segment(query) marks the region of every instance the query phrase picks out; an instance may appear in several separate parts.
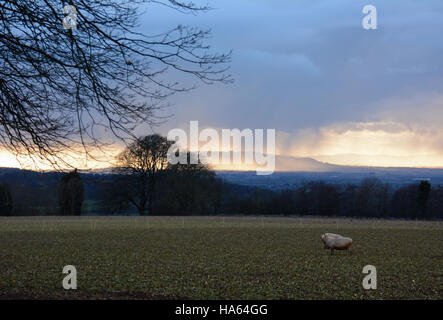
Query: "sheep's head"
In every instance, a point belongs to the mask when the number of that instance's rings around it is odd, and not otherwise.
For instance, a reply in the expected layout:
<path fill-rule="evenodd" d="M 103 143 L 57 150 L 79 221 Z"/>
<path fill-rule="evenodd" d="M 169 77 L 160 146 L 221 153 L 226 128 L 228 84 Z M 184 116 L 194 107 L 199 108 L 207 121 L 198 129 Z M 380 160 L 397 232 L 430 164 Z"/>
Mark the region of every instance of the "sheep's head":
<path fill-rule="evenodd" d="M 324 244 L 326 240 L 326 236 L 324 233 L 321 237 L 321 240 Z"/>

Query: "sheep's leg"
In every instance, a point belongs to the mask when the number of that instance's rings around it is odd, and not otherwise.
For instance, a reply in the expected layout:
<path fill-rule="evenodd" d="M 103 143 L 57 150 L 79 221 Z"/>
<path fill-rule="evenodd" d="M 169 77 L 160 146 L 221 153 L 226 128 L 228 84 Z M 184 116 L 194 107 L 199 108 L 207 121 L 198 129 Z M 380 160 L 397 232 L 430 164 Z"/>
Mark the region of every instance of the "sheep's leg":
<path fill-rule="evenodd" d="M 349 254 L 352 255 L 353 253 L 353 251 L 351 250 L 349 250 Z"/>
<path fill-rule="evenodd" d="M 333 255 L 333 250 L 335 249 L 331 248 L 331 255 Z"/>

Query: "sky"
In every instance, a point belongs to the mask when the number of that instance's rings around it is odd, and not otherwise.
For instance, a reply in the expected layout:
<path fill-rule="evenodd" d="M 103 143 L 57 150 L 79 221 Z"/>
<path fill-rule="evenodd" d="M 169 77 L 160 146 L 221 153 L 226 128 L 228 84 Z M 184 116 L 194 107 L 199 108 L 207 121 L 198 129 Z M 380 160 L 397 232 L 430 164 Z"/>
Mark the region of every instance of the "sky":
<path fill-rule="evenodd" d="M 190 120 L 198 120 L 201 126 L 216 128 L 273 128 L 277 131 L 276 140 L 277 153 L 284 156 L 307 157 L 332 163 L 350 165 L 443 167 L 443 37 L 443 2 L 431 0 L 364 0 L 220 0 L 208 2 L 215 10 L 199 15 L 171 15 L 170 10 L 162 9 L 148 10 L 141 27 L 145 30 L 166 28 L 175 22 L 211 29 L 213 50 L 220 51 L 234 50 L 231 71 L 236 83 L 229 85 L 201 86 L 190 94 L 178 95 L 172 99 L 174 106 L 169 110 L 173 115 L 166 124 L 157 130 L 165 134 L 173 127 L 187 128 Z M 362 28 L 363 7 L 370 4 L 377 8 L 378 25 L 376 30 L 366 30 Z"/>
<path fill-rule="evenodd" d="M 170 98 L 172 106 L 163 112 L 169 116 L 168 121 L 152 130 L 165 135 L 173 128 L 188 129 L 190 121 L 198 121 L 202 128 L 276 129 L 276 155 L 293 157 L 306 157 L 335 164 L 404 167 L 443 167 L 443 13 L 443 0 L 208 0 L 209 5 L 215 9 L 197 15 L 183 14 L 161 6 L 148 6 L 141 20 L 140 30 L 147 34 L 155 34 L 180 24 L 212 29 L 212 37 L 209 41 L 214 52 L 233 51 L 230 73 L 236 81 L 232 84 L 216 84 L 208 86 L 199 81 L 172 74 L 180 80 L 194 83 L 199 87 L 190 93 L 178 94 Z M 377 30 L 366 30 L 362 27 L 363 9 L 365 5 L 374 5 L 377 9 Z M 11 165 L 14 160 L 3 154 L 0 158 L 0 165 Z M 280 170 L 297 170 L 288 166 Z"/>

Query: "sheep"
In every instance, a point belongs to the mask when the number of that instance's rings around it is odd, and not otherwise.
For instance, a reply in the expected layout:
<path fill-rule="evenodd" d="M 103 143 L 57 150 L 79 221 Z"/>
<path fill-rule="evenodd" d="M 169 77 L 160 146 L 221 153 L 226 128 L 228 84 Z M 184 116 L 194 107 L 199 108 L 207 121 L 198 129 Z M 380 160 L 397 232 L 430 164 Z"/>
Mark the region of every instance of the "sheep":
<path fill-rule="evenodd" d="M 324 245 L 324 249 L 327 249 L 326 244 L 326 239 L 327 237 L 336 239 L 337 238 L 341 238 L 342 236 L 338 234 L 330 233 L 326 233 L 321 236 L 321 239 Z"/>
<path fill-rule="evenodd" d="M 331 255 L 333 255 L 334 248 L 336 250 L 348 250 L 351 255 L 352 255 L 352 250 L 350 250 L 350 248 L 352 244 L 352 239 L 347 237 L 341 237 L 337 238 L 325 237 L 325 246 L 329 249 L 331 249 Z"/>

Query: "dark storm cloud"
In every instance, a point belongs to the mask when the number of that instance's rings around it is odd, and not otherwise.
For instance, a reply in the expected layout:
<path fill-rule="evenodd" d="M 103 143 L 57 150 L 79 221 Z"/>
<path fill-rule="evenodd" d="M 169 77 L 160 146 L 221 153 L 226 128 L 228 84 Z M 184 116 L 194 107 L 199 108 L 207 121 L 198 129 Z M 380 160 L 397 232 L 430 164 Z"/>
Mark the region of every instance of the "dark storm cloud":
<path fill-rule="evenodd" d="M 208 2 L 215 10 L 195 16 L 173 13 L 167 8 L 149 8 L 144 18 L 143 31 L 155 33 L 179 24 L 211 28 L 213 37 L 210 41 L 215 51 L 234 50 L 231 72 L 236 80 L 232 85 L 201 86 L 190 94 L 178 95 L 172 99 L 174 106 L 167 111 L 174 115 L 160 130 L 165 133 L 172 127 L 187 127 L 189 120 L 199 120 L 202 125 L 218 128 L 274 128 L 283 133 L 280 149 L 284 149 L 287 140 L 289 151 L 294 142 L 300 143 L 300 138 L 320 144 L 317 140 L 325 136 L 317 133 L 332 126 L 338 132 L 347 132 L 361 123 L 372 123 L 363 126 L 368 133 L 374 128 L 386 127 L 386 140 L 398 125 L 412 128 L 410 123 L 419 117 L 420 121 L 409 134 L 420 134 L 421 130 L 417 126 L 437 128 L 435 124 L 443 122 L 441 93 L 443 88 L 443 42 L 440 37 L 443 26 L 443 2 L 430 0 L 417 1 L 377 0 L 309 0 L 304 1 L 282 0 L 221 0 Z M 369 4 L 375 5 L 378 11 L 378 30 L 366 30 L 362 29 L 363 7 Z M 438 147 L 442 143 L 432 143 Z"/>
<path fill-rule="evenodd" d="M 149 8 L 144 18 L 143 32 L 166 30 L 177 23 L 211 28 L 213 32 L 212 44 L 215 50 L 234 50 L 232 69 L 236 82 L 230 86 L 217 85 L 210 87 L 202 86 L 192 94 L 177 96 L 174 100 L 175 106 L 172 111 L 177 115 L 171 122 L 178 123 L 188 119 L 200 119 L 216 126 L 273 127 L 283 130 L 289 130 L 307 126 L 322 126 L 333 122 L 352 121 L 363 121 L 378 111 L 377 101 L 412 93 L 435 92 L 442 90 L 443 47 L 440 33 L 443 28 L 443 2 L 433 1 L 343 1 L 224 0 L 208 2 L 216 9 L 197 16 L 172 13 L 168 8 Z M 374 4 L 378 10 L 378 30 L 366 31 L 360 26 L 363 17 L 362 8 L 367 4 Z"/>

